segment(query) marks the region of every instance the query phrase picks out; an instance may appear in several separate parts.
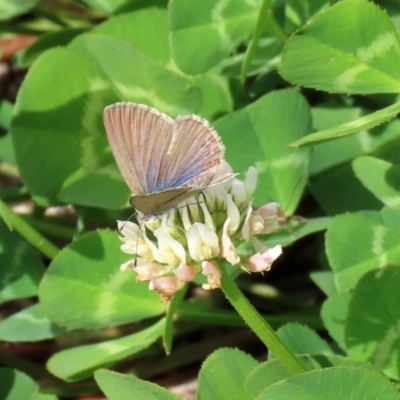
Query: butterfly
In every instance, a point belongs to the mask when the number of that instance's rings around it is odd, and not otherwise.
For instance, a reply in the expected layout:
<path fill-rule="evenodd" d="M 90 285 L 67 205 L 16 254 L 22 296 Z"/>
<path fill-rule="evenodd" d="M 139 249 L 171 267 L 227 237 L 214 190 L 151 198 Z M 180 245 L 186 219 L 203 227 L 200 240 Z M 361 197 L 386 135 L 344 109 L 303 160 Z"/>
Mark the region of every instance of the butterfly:
<path fill-rule="evenodd" d="M 104 111 L 104 123 L 111 150 L 122 175 L 133 194 L 130 198 L 130 204 L 137 210 L 145 215 L 158 215 L 174 207 L 181 202 L 209 187 L 232 178 L 235 175 L 231 173 L 215 175 L 224 165 L 224 148 L 218 135 L 207 121 L 195 115 L 180 116 L 174 120 L 156 109 L 145 105 L 126 102 L 119 102 L 106 107 Z"/>

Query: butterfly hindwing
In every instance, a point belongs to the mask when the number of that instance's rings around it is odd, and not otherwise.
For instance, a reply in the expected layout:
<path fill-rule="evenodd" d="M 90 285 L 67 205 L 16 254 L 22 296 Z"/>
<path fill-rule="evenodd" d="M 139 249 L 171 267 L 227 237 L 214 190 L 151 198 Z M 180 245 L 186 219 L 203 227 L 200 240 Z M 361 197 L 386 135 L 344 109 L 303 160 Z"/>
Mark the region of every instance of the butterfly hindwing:
<path fill-rule="evenodd" d="M 136 209 L 142 213 L 146 215 L 153 215 L 157 209 L 157 213 L 161 213 L 166 210 L 172 208 L 179 203 L 192 196 L 193 196 L 193 193 L 189 191 L 189 188 L 178 188 L 176 189 L 171 189 L 164 191 L 145 195 L 133 196 L 130 197 L 130 204 Z"/>
<path fill-rule="evenodd" d="M 209 126 L 208 122 L 195 115 L 179 117 L 175 120 L 173 129 L 174 133 L 170 146 L 167 159 L 168 163 L 165 170 L 165 179 L 170 187 L 192 186 L 197 187 L 206 187 L 222 164 L 224 150 L 219 138 L 215 131 Z"/>

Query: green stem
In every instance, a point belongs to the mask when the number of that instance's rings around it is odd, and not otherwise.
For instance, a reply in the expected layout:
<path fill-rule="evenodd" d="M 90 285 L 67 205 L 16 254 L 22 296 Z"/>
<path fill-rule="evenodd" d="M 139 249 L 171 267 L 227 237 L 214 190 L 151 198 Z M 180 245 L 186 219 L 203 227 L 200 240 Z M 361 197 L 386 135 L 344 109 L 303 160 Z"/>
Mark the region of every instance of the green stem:
<path fill-rule="evenodd" d="M 241 82 L 244 82 L 252 60 L 256 51 L 260 38 L 266 26 L 269 26 L 277 38 L 285 43 L 288 37 L 286 33 L 284 32 L 271 13 L 269 9 L 271 4 L 271 0 L 264 0 L 262 3 L 259 11 L 255 29 L 251 40 L 246 52 L 243 62 L 241 70 Z"/>
<path fill-rule="evenodd" d="M 286 33 L 281 27 L 274 17 L 272 13 L 272 11 L 268 10 L 267 14 L 269 23 L 272 30 L 276 37 L 284 43 L 286 42 L 289 36 Z"/>
<path fill-rule="evenodd" d="M 58 254 L 60 250 L 54 245 L 45 238 L 20 216 L 16 214 L 9 208 L 7 204 L 0 200 L 0 215 L 3 219 L 10 229 L 14 229 L 22 236 L 32 245 L 42 253 L 50 259 L 52 259 Z"/>
<path fill-rule="evenodd" d="M 163 338 L 163 344 L 167 355 L 170 355 L 171 349 L 172 349 L 173 331 L 174 318 L 175 312 L 183 300 L 188 288 L 188 284 L 185 284 L 183 288 L 177 292 L 171 301 L 169 302 L 166 315 L 166 320 Z"/>
<path fill-rule="evenodd" d="M 227 298 L 235 309 L 253 331 L 276 357 L 280 360 L 281 364 L 293 375 L 301 374 L 307 370 L 276 334 L 270 325 L 262 317 L 245 297 L 238 287 L 228 274 L 222 264 L 220 268 L 222 273 L 221 288 Z"/>

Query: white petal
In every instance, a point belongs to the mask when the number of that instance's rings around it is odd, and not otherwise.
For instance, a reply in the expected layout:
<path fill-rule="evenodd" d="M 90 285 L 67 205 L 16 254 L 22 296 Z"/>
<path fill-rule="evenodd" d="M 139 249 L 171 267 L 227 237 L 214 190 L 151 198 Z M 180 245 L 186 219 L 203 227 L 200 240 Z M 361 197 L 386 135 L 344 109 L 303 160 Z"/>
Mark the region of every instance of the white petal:
<path fill-rule="evenodd" d="M 192 224 L 192 223 L 189 216 L 189 210 L 187 206 L 185 206 L 180 209 L 180 210 L 183 227 L 185 231 L 188 231 Z"/>
<path fill-rule="evenodd" d="M 126 269 L 130 268 L 133 268 L 134 264 L 134 260 L 130 260 L 126 262 L 122 264 L 121 264 L 120 269 L 123 273 Z"/>
<path fill-rule="evenodd" d="M 140 231 L 141 231 L 138 225 L 130 221 L 117 221 L 118 227 L 118 229 L 122 235 L 132 240 L 137 240 L 137 236 L 140 235 Z"/>
<path fill-rule="evenodd" d="M 282 254 L 282 247 L 278 245 L 273 248 L 267 250 L 263 253 L 257 253 L 249 257 L 243 265 L 244 269 L 250 272 L 259 272 L 268 271 L 271 267 L 272 263 Z"/>
<path fill-rule="evenodd" d="M 219 252 L 219 242 L 217 234 L 213 230 L 207 226 L 201 223 L 194 223 L 191 227 L 186 234 L 189 252 L 193 260 L 197 261 L 201 261 L 212 258 L 218 256 Z"/>
<path fill-rule="evenodd" d="M 219 269 L 215 264 L 208 261 L 203 261 L 202 264 L 202 272 L 207 278 L 207 284 L 202 285 L 203 289 L 207 290 L 214 289 L 220 287 L 221 275 L 221 273 Z"/>
<path fill-rule="evenodd" d="M 247 194 L 245 186 L 243 182 L 235 178 L 232 182 L 231 192 L 232 198 L 234 202 L 239 208 L 244 204 L 247 202 Z"/>
<path fill-rule="evenodd" d="M 245 188 L 247 193 L 247 198 L 249 202 L 255 191 L 257 183 L 257 178 L 258 172 L 256 168 L 252 166 L 250 166 L 246 175 L 246 177 L 244 183 Z"/>
<path fill-rule="evenodd" d="M 128 254 L 136 254 L 149 260 L 153 259 L 152 252 L 149 248 L 146 241 L 145 231 L 135 224 L 128 221 L 117 221 L 123 235 L 126 235 L 120 237 L 123 243 L 121 246 L 122 251 Z"/>
<path fill-rule="evenodd" d="M 122 251 L 128 254 L 136 254 L 137 252 L 137 243 L 128 242 L 130 243 L 125 243 L 120 246 L 122 247 L 120 247 Z"/>
<path fill-rule="evenodd" d="M 160 263 L 166 263 L 164 256 L 163 256 L 154 242 L 147 238 L 147 236 L 144 236 L 144 242 L 146 247 L 141 248 L 140 246 L 138 249 L 138 255 L 139 255 L 149 261 L 156 261 Z"/>
<path fill-rule="evenodd" d="M 236 249 L 227 232 L 229 223 L 230 223 L 230 218 L 227 218 L 227 219 L 224 224 L 223 229 L 222 238 L 221 243 L 222 241 L 222 255 L 231 265 L 235 265 L 239 263 L 240 259 L 238 255 L 237 254 Z"/>
<path fill-rule="evenodd" d="M 181 263 L 186 263 L 186 255 L 185 250 L 181 243 L 174 239 L 168 236 L 165 231 L 161 228 L 160 228 L 153 232 L 155 236 L 158 240 L 158 249 L 161 256 L 164 260 L 163 262 L 171 266 L 178 265 Z"/>
<path fill-rule="evenodd" d="M 203 200 L 200 204 L 201 209 L 202 208 L 204 215 L 204 221 L 205 225 L 209 227 L 212 231 L 216 231 L 215 226 L 213 220 L 210 214 L 205 202 Z"/>
<path fill-rule="evenodd" d="M 150 218 L 145 221 L 144 222 L 144 226 L 145 224 L 146 228 L 153 232 L 161 226 L 161 219 L 157 217 L 153 217 L 151 218 Z M 144 228 L 143 231 L 145 230 Z"/>
<path fill-rule="evenodd" d="M 246 215 L 243 226 L 242 227 L 242 236 L 246 242 L 247 241 L 248 241 L 250 237 L 250 232 L 251 232 L 250 228 L 249 219 L 252 212 L 252 207 L 250 206 L 248 206 L 246 213 Z"/>
<path fill-rule="evenodd" d="M 227 216 L 229 220 L 229 225 L 228 223 L 227 230 L 228 234 L 233 235 L 237 230 L 239 226 L 240 222 L 240 213 L 235 203 L 233 202 L 231 194 L 227 194 L 226 200 L 227 202 Z"/>

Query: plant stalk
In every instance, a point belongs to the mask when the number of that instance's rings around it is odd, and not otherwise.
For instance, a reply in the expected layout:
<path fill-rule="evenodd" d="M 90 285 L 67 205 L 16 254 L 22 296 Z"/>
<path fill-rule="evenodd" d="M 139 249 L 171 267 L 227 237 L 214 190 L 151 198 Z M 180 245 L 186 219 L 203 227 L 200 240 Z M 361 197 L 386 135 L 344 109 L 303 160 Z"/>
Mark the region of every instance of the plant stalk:
<path fill-rule="evenodd" d="M 7 204 L 0 200 L 0 215 L 11 230 L 14 229 L 22 236 L 32 245 L 43 254 L 50 259 L 52 259 L 58 254 L 60 250 L 43 236 L 27 222 L 23 218 L 12 211 Z"/>
<path fill-rule="evenodd" d="M 243 319 L 253 331 L 267 347 L 280 361 L 287 371 L 293 375 L 297 375 L 306 372 L 307 370 L 298 359 L 282 341 L 276 334 L 269 324 L 256 310 L 243 294 L 221 264 L 220 268 L 222 275 L 221 284 L 221 288 L 225 295 L 232 305 Z"/>

